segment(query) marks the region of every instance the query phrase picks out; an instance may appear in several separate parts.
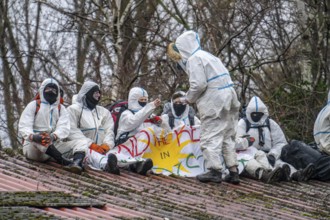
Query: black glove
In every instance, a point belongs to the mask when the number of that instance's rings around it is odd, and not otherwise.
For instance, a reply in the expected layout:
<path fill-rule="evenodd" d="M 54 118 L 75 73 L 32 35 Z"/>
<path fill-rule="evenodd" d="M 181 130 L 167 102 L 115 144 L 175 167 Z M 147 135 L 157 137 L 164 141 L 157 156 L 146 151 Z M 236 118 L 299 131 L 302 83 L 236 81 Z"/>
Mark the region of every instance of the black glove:
<path fill-rule="evenodd" d="M 268 163 L 269 161 L 270 165 L 274 167 L 276 159 L 275 158 L 273 155 L 267 155 Z"/>
<path fill-rule="evenodd" d="M 40 134 L 36 134 L 32 135 L 31 140 L 36 143 L 40 144 L 44 146 L 48 146 L 50 143 L 50 138 L 48 134 L 46 133 L 42 133 Z"/>
<path fill-rule="evenodd" d="M 58 139 L 56 134 L 52 133 L 50 135 L 50 140 L 52 143 L 56 141 Z"/>

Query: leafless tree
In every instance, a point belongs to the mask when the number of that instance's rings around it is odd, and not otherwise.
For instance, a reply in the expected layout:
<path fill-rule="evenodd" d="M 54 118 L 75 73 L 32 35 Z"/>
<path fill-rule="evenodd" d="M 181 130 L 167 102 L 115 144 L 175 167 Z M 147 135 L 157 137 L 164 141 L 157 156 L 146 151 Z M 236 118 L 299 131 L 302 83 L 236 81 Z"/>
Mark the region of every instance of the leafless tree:
<path fill-rule="evenodd" d="M 0 104 L 4 107 L 0 116 L 5 125 L 1 130 L 6 131 L 14 148 L 18 147 L 17 134 L 17 122 L 24 107 L 31 99 L 45 77 L 55 77 L 67 95 L 67 104 L 70 104 L 72 95 L 78 92 L 83 82 L 90 79 L 100 84 L 103 90 L 102 103 L 107 104 L 117 99 L 126 99 L 130 88 L 134 86 L 142 86 L 149 92 L 151 99 L 160 96 L 166 101 L 175 90 L 188 90 L 188 76 L 176 68 L 176 64 L 168 60 L 165 51 L 168 43 L 175 40 L 184 30 L 193 29 L 200 34 L 202 48 L 219 57 L 228 68 L 233 77 L 242 104 L 246 104 L 253 95 L 259 95 L 269 107 L 272 117 L 282 124 L 288 137 L 311 141 L 313 124 L 317 113 L 325 102 L 327 92 L 330 81 L 329 72 L 329 0 L 316 1 L 308 0 L 274 0 L 270 1 L 258 0 L 231 0 L 221 1 L 209 0 L 201 1 L 185 0 L 63 0 L 59 1 L 41 0 L 33 1 L 3 0 L 0 4 L 0 83 L 2 95 Z"/>

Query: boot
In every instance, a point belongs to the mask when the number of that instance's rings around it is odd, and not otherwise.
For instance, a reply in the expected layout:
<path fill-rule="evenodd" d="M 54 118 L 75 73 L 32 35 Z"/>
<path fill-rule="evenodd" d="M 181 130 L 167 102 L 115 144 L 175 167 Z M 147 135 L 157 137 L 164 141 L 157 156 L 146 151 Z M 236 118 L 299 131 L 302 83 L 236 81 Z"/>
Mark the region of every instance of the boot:
<path fill-rule="evenodd" d="M 73 163 L 69 165 L 64 167 L 64 169 L 68 171 L 73 173 L 81 175 L 79 174 L 81 174 L 83 170 L 83 166 L 82 163 L 85 156 L 85 153 L 83 152 L 76 152 L 73 157 Z"/>
<path fill-rule="evenodd" d="M 263 170 L 260 180 L 265 183 L 270 184 L 275 182 L 279 182 L 281 180 L 283 173 L 283 171 L 281 167 L 278 167 L 276 168 L 272 171 L 270 172 Z"/>
<path fill-rule="evenodd" d="M 47 149 L 45 153 L 53 158 L 58 163 L 65 166 L 72 164 L 72 161 L 62 156 L 62 155 L 56 148 L 52 143 Z"/>
<path fill-rule="evenodd" d="M 152 169 L 153 165 L 153 161 L 149 158 L 144 161 L 143 161 L 136 163 L 136 173 L 140 174 L 141 175 L 146 175 L 147 171 L 150 171 L 148 170 Z"/>
<path fill-rule="evenodd" d="M 288 164 L 284 164 L 283 166 L 282 164 L 282 175 L 280 179 L 280 181 L 287 181 L 287 182 L 291 180 L 290 176 L 291 170 L 290 172 L 290 168 Z"/>
<path fill-rule="evenodd" d="M 231 172 L 229 174 L 225 176 L 224 180 L 229 183 L 235 184 L 239 184 L 240 182 L 238 172 L 229 171 Z"/>
<path fill-rule="evenodd" d="M 104 169 L 106 171 L 113 174 L 120 175 L 120 171 L 117 164 L 117 158 L 115 154 L 110 153 L 108 156 L 107 163 Z"/>
<path fill-rule="evenodd" d="M 301 170 L 299 170 L 292 174 L 292 177 L 291 175 L 292 180 L 300 182 L 309 180 L 314 174 L 315 172 L 315 165 L 311 163 L 308 166 Z"/>
<path fill-rule="evenodd" d="M 218 170 L 210 169 L 210 171 L 206 173 L 198 175 L 197 174 L 197 179 L 201 182 L 210 182 L 221 183 L 222 181 L 222 173 Z"/>

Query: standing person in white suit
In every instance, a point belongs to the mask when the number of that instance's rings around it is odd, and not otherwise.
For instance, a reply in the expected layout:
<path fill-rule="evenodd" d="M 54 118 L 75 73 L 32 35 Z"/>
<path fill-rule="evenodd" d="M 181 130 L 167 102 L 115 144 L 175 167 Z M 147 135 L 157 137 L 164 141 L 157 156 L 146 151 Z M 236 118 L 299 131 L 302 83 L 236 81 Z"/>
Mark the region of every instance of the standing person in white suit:
<path fill-rule="evenodd" d="M 181 98 L 183 102 L 192 103 L 196 103 L 199 112 L 201 123 L 201 137 L 200 142 L 205 162 L 205 166 L 209 172 L 197 176 L 197 179 L 202 182 L 215 182 L 220 183 L 222 180 L 222 173 L 226 169 L 222 166 L 221 159 L 222 154 L 230 173 L 224 180 L 234 184 L 239 184 L 238 165 L 235 149 L 235 144 L 236 126 L 238 121 L 239 109 L 240 105 L 229 72 L 225 67 L 219 58 L 201 49 L 199 37 L 197 33 L 193 31 L 186 31 L 177 38 L 175 42 L 170 44 L 167 52 L 169 57 L 180 65 L 184 71 L 188 74 L 190 87 L 185 98 Z"/>
<path fill-rule="evenodd" d="M 62 156 L 63 151 L 69 150 L 71 149 L 63 149 L 59 150 L 60 141 L 64 139 L 69 135 L 70 129 L 69 115 L 65 107 L 60 104 L 60 89 L 56 80 L 49 78 L 43 81 L 39 89 L 39 93 L 40 99 L 34 100 L 28 104 L 22 113 L 19 122 L 19 132 L 23 139 L 23 154 L 29 159 L 43 162 L 47 160 L 51 157 L 55 159 L 59 163 L 63 165 L 67 165 L 71 164 L 71 161 Z"/>

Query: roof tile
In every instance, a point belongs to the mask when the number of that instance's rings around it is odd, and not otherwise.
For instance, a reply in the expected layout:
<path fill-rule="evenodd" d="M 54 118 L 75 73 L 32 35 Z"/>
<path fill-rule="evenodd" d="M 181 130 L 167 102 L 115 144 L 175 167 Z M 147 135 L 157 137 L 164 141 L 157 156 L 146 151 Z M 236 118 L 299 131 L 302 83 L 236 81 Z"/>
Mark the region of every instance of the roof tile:
<path fill-rule="evenodd" d="M 199 182 L 194 178 L 189 178 L 155 175 L 142 176 L 123 170 L 119 176 L 93 170 L 88 170 L 81 176 L 63 171 L 60 165 L 53 163 L 41 163 L 29 161 L 21 156 L 9 156 L 0 151 L 0 191 L 9 193 L 14 192 L 38 192 L 43 191 L 60 192 L 69 194 L 74 198 L 81 198 L 81 204 L 75 203 L 73 199 L 71 205 L 65 205 L 55 208 L 46 202 L 38 209 L 26 206 L 38 215 L 38 211 L 55 216 L 54 218 L 83 219 L 114 219 L 131 218 L 154 219 L 256 219 L 330 219 L 330 182 L 309 181 L 308 183 L 284 182 L 271 185 L 243 177 L 240 185 L 233 185 L 225 183 L 219 184 L 204 184 Z M 93 202 L 92 201 L 105 206 L 87 207 L 83 203 Z M 74 205 L 73 209 L 67 207 Z"/>

